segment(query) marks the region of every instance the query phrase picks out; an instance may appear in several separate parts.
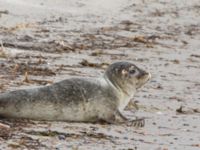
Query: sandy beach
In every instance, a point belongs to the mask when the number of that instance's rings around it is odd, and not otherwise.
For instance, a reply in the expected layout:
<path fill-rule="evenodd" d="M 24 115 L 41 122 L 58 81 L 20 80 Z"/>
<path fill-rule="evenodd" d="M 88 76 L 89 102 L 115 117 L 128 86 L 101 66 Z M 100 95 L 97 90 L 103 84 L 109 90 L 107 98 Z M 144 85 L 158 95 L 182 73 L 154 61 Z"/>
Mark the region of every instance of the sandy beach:
<path fill-rule="evenodd" d="M 4 118 L 0 119 L 0 123 L 7 125 L 6 130 L 0 128 L 0 149 L 41 149 L 63 150 L 68 149 L 79 150 L 109 149 L 150 150 L 200 150 L 200 5 L 199 0 L 177 0 L 171 1 L 155 0 L 63 0 L 0 0 L 0 93 L 19 89 L 43 86 L 54 83 L 73 76 L 90 77 L 97 77 L 102 76 L 108 65 L 117 61 L 130 61 L 152 73 L 152 79 L 131 99 L 132 103 L 137 102 L 139 111 L 130 104 L 123 113 L 132 119 L 136 116 L 146 118 L 146 123 L 144 128 L 136 128 L 125 125 L 119 125 L 79 123 L 55 122 L 24 120 L 16 120 Z"/>

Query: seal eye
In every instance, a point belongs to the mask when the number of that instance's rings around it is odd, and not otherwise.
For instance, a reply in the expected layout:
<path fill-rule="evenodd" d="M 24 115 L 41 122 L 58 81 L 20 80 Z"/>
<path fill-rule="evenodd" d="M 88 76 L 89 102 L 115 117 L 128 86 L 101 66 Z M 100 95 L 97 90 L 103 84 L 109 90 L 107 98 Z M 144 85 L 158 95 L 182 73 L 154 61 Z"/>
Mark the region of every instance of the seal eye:
<path fill-rule="evenodd" d="M 136 72 L 134 69 L 132 70 L 129 71 L 130 74 L 134 74 Z"/>

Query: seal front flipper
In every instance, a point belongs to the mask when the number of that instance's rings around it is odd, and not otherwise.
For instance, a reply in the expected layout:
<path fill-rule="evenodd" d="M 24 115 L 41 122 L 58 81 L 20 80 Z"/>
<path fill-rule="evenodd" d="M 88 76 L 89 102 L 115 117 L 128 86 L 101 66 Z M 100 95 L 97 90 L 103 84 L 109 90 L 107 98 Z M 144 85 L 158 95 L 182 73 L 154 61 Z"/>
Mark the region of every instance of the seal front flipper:
<path fill-rule="evenodd" d="M 131 120 L 127 118 L 118 110 L 117 109 L 116 118 L 119 118 L 121 123 L 127 123 L 128 126 L 140 127 L 144 127 L 145 123 L 145 119 L 143 118 L 139 118 L 135 117 L 137 118 L 133 120 Z"/>
<path fill-rule="evenodd" d="M 144 127 L 145 123 L 145 122 L 144 118 L 139 118 L 135 117 L 137 118 L 133 120 L 126 118 L 118 109 L 115 113 L 111 114 L 111 112 L 108 116 L 108 114 L 103 117 L 99 117 L 101 118 L 98 120 L 102 120 L 105 121 L 110 124 L 127 124 L 129 126 L 133 126 L 138 128 L 140 127 Z"/>

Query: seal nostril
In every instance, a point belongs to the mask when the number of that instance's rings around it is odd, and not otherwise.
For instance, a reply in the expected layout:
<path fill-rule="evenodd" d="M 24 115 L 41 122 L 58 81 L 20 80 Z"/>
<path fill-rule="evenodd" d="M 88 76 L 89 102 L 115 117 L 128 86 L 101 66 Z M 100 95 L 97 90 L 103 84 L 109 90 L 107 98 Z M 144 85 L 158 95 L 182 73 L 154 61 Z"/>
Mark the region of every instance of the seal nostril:
<path fill-rule="evenodd" d="M 148 72 L 141 70 L 140 71 L 138 75 L 138 78 L 147 78 L 149 80 L 151 78 L 151 74 Z"/>
<path fill-rule="evenodd" d="M 141 69 L 139 76 L 141 77 L 147 75 L 148 75 L 148 73 L 142 70 Z"/>

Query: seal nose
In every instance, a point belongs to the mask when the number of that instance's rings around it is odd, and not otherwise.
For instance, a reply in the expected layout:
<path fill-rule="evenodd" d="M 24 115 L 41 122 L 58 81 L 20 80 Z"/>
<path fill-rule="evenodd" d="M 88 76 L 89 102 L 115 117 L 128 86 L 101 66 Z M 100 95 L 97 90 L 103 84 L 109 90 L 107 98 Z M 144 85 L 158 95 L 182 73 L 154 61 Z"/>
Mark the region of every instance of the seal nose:
<path fill-rule="evenodd" d="M 146 78 L 148 81 L 151 77 L 151 74 L 150 73 L 143 70 L 140 70 L 138 77 L 141 78 Z"/>
<path fill-rule="evenodd" d="M 139 75 L 140 77 L 144 76 L 149 75 L 149 73 L 143 70 L 140 70 L 140 74 Z"/>

